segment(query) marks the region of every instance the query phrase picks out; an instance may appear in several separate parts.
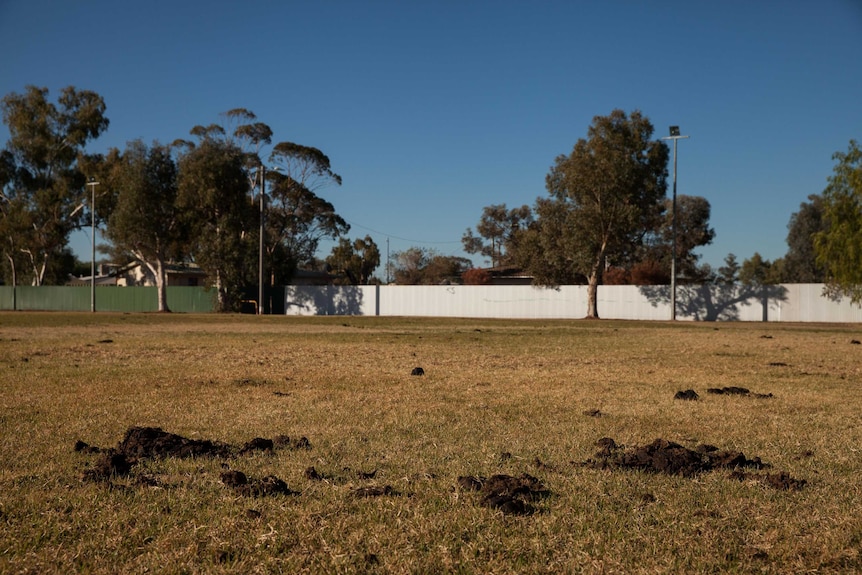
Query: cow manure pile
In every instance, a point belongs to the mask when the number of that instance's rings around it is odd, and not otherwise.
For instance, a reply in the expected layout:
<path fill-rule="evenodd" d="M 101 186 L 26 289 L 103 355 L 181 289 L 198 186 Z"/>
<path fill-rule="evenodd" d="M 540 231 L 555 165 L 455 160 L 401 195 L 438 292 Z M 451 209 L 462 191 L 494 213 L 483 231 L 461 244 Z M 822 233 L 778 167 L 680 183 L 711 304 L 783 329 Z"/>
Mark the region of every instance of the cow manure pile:
<path fill-rule="evenodd" d="M 221 474 L 220 479 L 224 485 L 233 489 L 237 494 L 241 495 L 258 497 L 276 495 L 297 495 L 298 493 L 289 489 L 287 485 L 284 481 L 273 475 L 269 475 L 260 479 L 249 479 L 243 472 L 235 470 L 229 470 Z"/>
<path fill-rule="evenodd" d="M 276 449 L 311 449 L 311 444 L 306 437 L 293 439 L 283 434 L 272 439 L 255 438 L 241 446 L 234 446 L 216 441 L 192 439 L 164 431 L 156 427 L 131 427 L 115 448 L 98 448 L 79 440 L 74 445 L 74 451 L 100 455 L 92 466 L 82 473 L 83 481 L 110 482 L 113 478 L 128 476 L 135 465 L 144 460 L 171 458 L 215 457 L 224 458 L 246 455 L 253 452 L 271 453 Z M 278 478 L 270 477 L 251 482 L 242 472 L 234 471 L 222 475 L 222 483 L 243 493 L 254 495 L 264 495 L 289 492 Z"/>
<path fill-rule="evenodd" d="M 550 496 L 550 491 L 546 489 L 540 480 L 528 474 L 524 473 L 517 477 L 503 474 L 494 475 L 489 478 L 470 476 L 462 476 L 458 478 L 457 483 L 459 488 L 465 491 L 477 491 L 480 497 L 478 502 L 480 506 L 498 510 L 507 515 L 529 515 L 535 512 L 535 508 L 529 503 Z"/>
<path fill-rule="evenodd" d="M 702 444 L 692 450 L 670 441 L 660 438 L 647 445 L 628 448 L 619 445 L 611 438 L 601 438 L 595 444 L 600 448 L 593 458 L 585 460 L 582 465 L 597 469 L 632 469 L 647 472 L 681 476 L 690 478 L 702 473 L 720 469 L 731 470 L 730 478 L 740 480 L 756 479 L 773 488 L 783 490 L 799 490 L 806 484 L 805 480 L 795 479 L 785 472 L 772 473 L 757 473 L 744 470 L 763 470 L 772 467 L 768 463 L 764 463 L 759 456 L 749 460 L 741 451 L 721 450 L 712 445 Z"/>
<path fill-rule="evenodd" d="M 257 437 L 242 445 L 233 445 L 211 440 L 191 439 L 153 427 L 130 427 L 115 448 L 94 447 L 80 440 L 75 443 L 74 451 L 96 456 L 95 460 L 82 474 L 82 481 L 107 484 L 111 488 L 129 488 L 137 486 L 159 486 L 159 480 L 141 473 L 134 473 L 136 465 L 148 459 L 214 457 L 232 460 L 252 453 L 273 453 L 278 450 L 309 450 L 312 445 L 306 437 L 294 438 L 282 435 L 271 439 Z M 606 437 L 595 442 L 599 450 L 593 457 L 574 465 L 603 470 L 632 470 L 690 477 L 714 470 L 729 470 L 729 478 L 740 481 L 756 480 L 769 487 L 780 490 L 800 490 L 807 482 L 793 477 L 786 472 L 770 473 L 763 471 L 772 467 L 757 457 L 750 459 L 741 452 L 721 449 L 704 443 L 692 449 L 664 439 L 658 439 L 647 445 L 629 448 L 619 445 L 612 438 Z M 504 515 L 527 516 L 536 513 L 535 501 L 549 497 L 551 492 L 540 479 L 526 473 L 519 475 L 496 474 L 489 477 L 469 475 L 458 476 L 454 489 L 475 494 L 475 505 L 500 512 Z M 289 488 L 285 481 L 273 475 L 252 478 L 224 462 L 219 477 L 220 483 L 238 495 L 250 497 L 292 496 L 301 494 Z M 344 484 L 375 479 L 378 470 L 364 471 L 345 467 L 336 472 L 322 471 L 308 466 L 304 474 L 307 481 Z M 398 497 L 404 495 L 389 484 L 378 486 L 351 487 L 348 494 L 354 498 Z M 541 462 L 537 457 L 533 462 L 538 470 L 560 473 L 559 467 Z M 124 482 L 116 483 L 118 478 L 126 478 Z"/>
<path fill-rule="evenodd" d="M 705 391 L 709 394 L 718 395 L 734 395 L 754 398 L 759 399 L 768 399 L 774 397 L 772 393 L 760 393 L 752 392 L 747 388 L 732 386 L 720 388 L 709 388 Z M 696 391 L 692 389 L 676 391 L 673 399 L 681 400 L 696 401 L 700 397 Z"/>

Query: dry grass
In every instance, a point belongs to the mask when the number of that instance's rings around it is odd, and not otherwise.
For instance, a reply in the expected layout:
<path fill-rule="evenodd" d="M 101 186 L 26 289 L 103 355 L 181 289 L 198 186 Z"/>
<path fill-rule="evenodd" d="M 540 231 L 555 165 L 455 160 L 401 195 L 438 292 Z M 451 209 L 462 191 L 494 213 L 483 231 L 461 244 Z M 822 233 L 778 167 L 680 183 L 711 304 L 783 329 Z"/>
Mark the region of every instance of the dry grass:
<path fill-rule="evenodd" d="M 485 573 L 856 572 L 862 569 L 862 455 L 862 361 L 859 326 L 282 317 L 7 313 L 0 320 L 0 573 Z M 800 491 L 777 491 L 756 480 L 734 481 L 722 470 L 690 478 L 579 466 L 596 452 L 595 441 L 606 435 L 625 445 L 642 445 L 660 437 L 691 447 L 703 442 L 758 457 L 808 483 Z M 148 460 L 108 484 L 80 480 L 95 458 L 72 450 L 77 439 L 103 447 L 116 446 L 130 426 L 156 426 L 184 436 L 241 444 L 254 437 L 307 436 L 313 448 L 220 459 Z M 530 516 L 511 516 L 478 505 L 477 494 L 457 488 L 458 475 L 536 475 L 551 492 Z M 275 474 L 300 494 L 253 498 L 239 495 L 218 480 L 225 465 L 256 478 Z M 739 386 L 774 395 L 771 399 L 706 394 L 707 387 Z M 394 493 L 369 499 L 352 497 L 353 488 L 388 485 Z M 673 400 L 674 392 L 691 388 L 701 394 L 698 402 Z M 326 478 L 315 482 L 304 475 L 311 465 Z M 425 368 L 423 377 L 409 375 L 415 365 Z M 153 478 L 155 486 L 139 485 L 139 477 Z M 356 472 L 374 470 L 374 479 L 364 479 Z"/>

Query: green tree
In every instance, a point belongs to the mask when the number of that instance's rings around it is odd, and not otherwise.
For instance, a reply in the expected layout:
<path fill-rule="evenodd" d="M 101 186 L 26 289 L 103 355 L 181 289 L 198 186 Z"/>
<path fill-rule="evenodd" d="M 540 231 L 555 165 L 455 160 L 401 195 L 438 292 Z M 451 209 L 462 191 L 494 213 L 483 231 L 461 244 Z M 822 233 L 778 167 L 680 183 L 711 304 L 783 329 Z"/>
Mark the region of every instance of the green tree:
<path fill-rule="evenodd" d="M 329 158 L 318 149 L 289 142 L 279 142 L 274 147 L 268 159 L 277 169 L 267 171 L 268 208 L 266 214 L 266 248 L 273 281 L 280 283 L 288 283 L 298 265 L 308 263 L 314 258 L 321 240 L 346 235 L 351 228 L 344 219 L 336 213 L 333 204 L 318 195 L 319 190 L 330 185 L 341 185 L 342 177 L 332 171 Z"/>
<path fill-rule="evenodd" d="M 724 259 L 724 265 L 718 268 L 717 273 L 714 279 L 714 283 L 726 285 L 731 285 L 739 281 L 740 266 L 734 253 L 729 253 Z"/>
<path fill-rule="evenodd" d="M 479 222 L 476 227 L 477 237 L 469 227 L 462 237 L 462 243 L 466 252 L 473 254 L 477 253 L 489 259 L 491 267 L 495 267 L 509 264 L 511 259 L 507 257 L 507 248 L 521 230 L 528 228 L 533 222 L 532 210 L 526 205 L 508 210 L 505 204 L 485 206 Z"/>
<path fill-rule="evenodd" d="M 331 253 L 326 259 L 326 264 L 332 269 L 345 273 L 351 284 L 368 285 L 374 270 L 380 265 L 380 253 L 378 247 L 371 237 L 366 235 L 363 239 L 358 238 L 352 242 L 346 238 L 340 238 L 338 244 L 334 246 Z"/>
<path fill-rule="evenodd" d="M 395 283 L 402 285 L 436 285 L 453 281 L 461 277 L 462 273 L 471 267 L 471 263 L 468 259 L 454 256 L 444 256 L 432 249 L 413 247 L 392 254 L 392 271 Z"/>
<path fill-rule="evenodd" d="M 826 270 L 827 292 L 835 296 L 848 296 L 853 303 L 862 305 L 862 150 L 855 140 L 851 140 L 847 153 L 837 152 L 832 157 L 837 161 L 823 194 L 823 214 L 826 222 L 825 229 L 815 235 L 816 262 Z"/>
<path fill-rule="evenodd" d="M 245 279 L 250 275 L 252 243 L 249 230 L 254 227 L 254 212 L 249 199 L 249 178 L 245 153 L 234 144 L 206 133 L 199 144 L 190 147 L 178 157 L 177 206 L 186 214 L 191 240 L 188 249 L 193 259 L 209 275 L 217 290 L 219 311 L 236 311 L 239 307 Z"/>
<path fill-rule="evenodd" d="M 769 260 L 764 259 L 757 251 L 751 258 L 744 260 L 738 274 L 739 280 L 744 285 L 751 286 L 774 285 L 780 283 L 780 269 Z"/>
<path fill-rule="evenodd" d="M 546 186 L 551 198 L 537 202 L 538 220 L 536 250 L 532 254 L 528 268 L 539 283 L 550 285 L 564 283 L 576 276 L 586 276 L 588 285 L 588 304 L 587 317 L 598 318 L 597 292 L 606 264 L 618 258 L 625 259 L 641 245 L 648 234 L 656 229 L 661 215 L 666 188 L 668 148 L 661 140 L 652 140 L 653 127 L 648 118 L 636 110 L 629 115 L 620 110 L 615 110 L 608 116 L 596 116 L 588 130 L 588 138 L 578 140 L 570 155 L 557 157 L 546 179 Z"/>
<path fill-rule="evenodd" d="M 715 231 L 709 224 L 711 213 L 711 205 L 707 199 L 699 196 L 678 195 L 677 200 L 676 233 L 677 247 L 676 270 L 678 278 L 683 278 L 688 281 L 703 281 L 705 272 L 699 268 L 698 263 L 700 256 L 693 251 L 699 247 L 711 244 L 715 236 Z M 669 198 L 665 203 L 665 210 L 659 233 L 661 257 L 657 258 L 669 269 L 672 255 L 673 234 L 672 202 Z"/>
<path fill-rule="evenodd" d="M 818 263 L 814 243 L 814 239 L 818 233 L 826 231 L 824 215 L 823 199 L 821 195 L 813 194 L 808 196 L 808 202 L 801 203 L 798 211 L 792 214 L 788 227 L 788 233 L 787 238 L 788 250 L 784 258 L 784 276 L 782 281 L 789 283 L 823 283 L 826 276 L 824 266 Z"/>
<path fill-rule="evenodd" d="M 186 150 L 181 158 L 180 175 L 182 180 L 183 171 L 182 158 L 189 154 L 196 155 L 202 145 L 230 150 L 230 163 L 236 167 L 237 158 L 245 177 L 246 207 L 232 224 L 240 235 L 232 232 L 222 236 L 222 241 L 232 241 L 230 249 L 223 249 L 219 255 L 233 262 L 221 271 L 235 270 L 230 275 L 231 291 L 238 292 L 242 285 L 257 283 L 257 257 L 259 253 L 261 220 L 263 214 L 265 263 L 271 284 L 289 282 L 296 268 L 313 260 L 321 240 L 327 237 L 336 238 L 347 233 L 350 227 L 335 211 L 333 205 L 315 192 L 330 184 L 341 185 L 341 177 L 332 171 L 329 158 L 318 149 L 289 142 L 281 142 L 273 145 L 265 163 L 274 165 L 274 169 L 266 168 L 262 157 L 271 144 L 273 133 L 269 126 L 259 121 L 250 110 L 237 108 L 222 114 L 222 123 L 194 127 L 190 132 L 201 144 L 178 139 L 174 144 Z M 262 195 L 265 201 L 265 210 L 261 213 Z M 223 283 L 228 277 L 219 277 L 215 280 Z M 238 189 L 227 193 L 232 196 Z"/>
<path fill-rule="evenodd" d="M 182 256 L 181 246 L 187 237 L 185 223 L 177 204 L 177 167 L 170 148 L 155 143 L 149 149 L 140 139 L 129 143 L 122 154 L 115 150 L 109 153 L 109 170 L 106 184 L 116 195 L 116 206 L 108 219 L 107 236 L 113 243 L 116 251 L 128 254 L 147 268 L 155 278 L 158 296 L 158 311 L 169 312 L 166 294 L 166 264 L 171 260 L 179 260 Z"/>
<path fill-rule="evenodd" d="M 48 101 L 48 89 L 28 86 L 24 94 L 11 93 L 3 98 L 1 104 L 3 121 L 11 136 L 6 142 L 2 171 L 3 184 L 0 199 L 0 233 L 4 233 L 0 245 L 15 282 L 23 276 L 18 272 L 23 271 L 33 285 L 42 285 L 48 276 L 63 277 L 56 267 L 57 262 L 68 262 L 67 246 L 70 233 L 87 221 L 84 207 L 92 209 L 86 200 L 86 178 L 79 166 L 86 158 L 84 150 L 88 142 L 97 138 L 108 126 L 103 98 L 94 92 L 67 87 L 60 91 L 56 104 Z"/>

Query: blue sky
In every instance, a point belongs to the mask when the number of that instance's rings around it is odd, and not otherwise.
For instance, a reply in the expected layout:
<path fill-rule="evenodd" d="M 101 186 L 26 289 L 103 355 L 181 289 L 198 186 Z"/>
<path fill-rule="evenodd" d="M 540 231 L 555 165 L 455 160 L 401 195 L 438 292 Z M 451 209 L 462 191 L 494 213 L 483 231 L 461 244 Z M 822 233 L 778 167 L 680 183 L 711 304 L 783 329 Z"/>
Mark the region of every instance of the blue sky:
<path fill-rule="evenodd" d="M 384 253 L 419 246 L 462 256 L 460 237 L 468 227 L 475 228 L 484 206 L 503 203 L 514 208 L 546 195 L 544 179 L 557 154 L 568 154 L 596 115 L 639 109 L 652 120 L 659 138 L 674 124 L 691 138 L 679 142 L 678 193 L 705 196 L 712 205 L 713 244 L 700 250 L 704 261 L 716 266 L 731 252 L 741 261 L 757 252 L 771 261 L 786 254 L 787 222 L 809 194 L 822 193 L 833 166 L 832 153 L 846 150 L 851 138 L 862 139 L 862 4 L 859 0 L 585 1 L 243 1 L 0 0 L 0 94 L 23 92 L 27 84 L 50 88 L 52 98 L 68 84 L 103 95 L 111 128 L 89 148 L 100 152 L 138 138 L 168 142 L 187 135 L 191 126 L 218 122 L 220 113 L 239 106 L 251 110 L 275 131 L 275 141 L 291 141 L 321 148 L 344 183 L 320 192 L 352 226 L 350 237 L 372 236 Z M 71 245 L 84 261 L 89 259 L 89 235 L 78 233 Z M 0 126 L 0 142 L 9 134 Z"/>

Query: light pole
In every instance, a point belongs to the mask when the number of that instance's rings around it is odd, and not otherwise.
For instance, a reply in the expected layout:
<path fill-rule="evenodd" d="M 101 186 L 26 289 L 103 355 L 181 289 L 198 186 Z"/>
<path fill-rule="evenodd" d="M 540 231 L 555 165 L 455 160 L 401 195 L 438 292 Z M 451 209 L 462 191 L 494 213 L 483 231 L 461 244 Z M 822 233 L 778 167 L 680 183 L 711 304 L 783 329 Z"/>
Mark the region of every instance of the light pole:
<path fill-rule="evenodd" d="M 258 305 L 258 315 L 263 315 L 264 297 L 264 252 L 265 244 L 264 240 L 265 222 L 265 167 L 261 164 L 260 169 L 261 182 L 260 205 L 260 218 L 259 241 L 259 282 Z"/>
<path fill-rule="evenodd" d="M 670 126 L 669 131 L 670 135 L 661 139 L 664 140 L 673 140 L 673 171 L 672 214 L 672 250 L 671 273 L 671 320 L 676 320 L 676 270 L 677 248 L 676 220 L 677 210 L 677 140 L 690 137 L 680 135 L 680 130 L 678 126 Z"/>
<path fill-rule="evenodd" d="M 95 286 L 95 253 L 96 239 L 95 235 L 96 231 L 95 216 L 95 186 L 100 184 L 94 177 L 90 177 L 87 185 L 91 187 L 91 203 L 90 207 L 91 211 L 91 292 L 91 312 L 96 312 Z"/>

